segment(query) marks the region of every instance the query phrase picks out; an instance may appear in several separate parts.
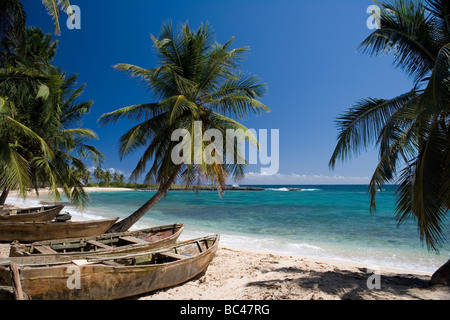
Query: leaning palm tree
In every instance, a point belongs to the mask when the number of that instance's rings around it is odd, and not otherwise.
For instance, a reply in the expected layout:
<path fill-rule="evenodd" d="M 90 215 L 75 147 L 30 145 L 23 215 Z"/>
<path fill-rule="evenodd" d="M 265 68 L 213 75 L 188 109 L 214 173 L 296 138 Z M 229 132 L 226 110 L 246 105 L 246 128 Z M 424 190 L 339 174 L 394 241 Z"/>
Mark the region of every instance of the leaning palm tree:
<path fill-rule="evenodd" d="M 412 215 L 417 221 L 421 241 L 425 242 L 430 250 L 438 251 L 441 244 L 445 241 L 444 224 L 450 203 L 450 2 L 442 0 L 419 1 L 415 0 L 398 0 L 388 3 L 379 3 L 382 7 L 381 28 L 373 32 L 360 46 L 361 50 L 372 55 L 394 53 L 395 64 L 413 78 L 414 84 L 412 90 L 392 99 L 369 98 L 361 100 L 337 120 L 339 131 L 337 146 L 330 161 L 330 167 L 334 168 L 338 161 L 347 159 L 358 153 L 372 143 L 377 143 L 379 150 L 379 161 L 369 185 L 372 211 L 376 209 L 375 197 L 379 187 L 387 183 L 397 183 L 395 194 L 397 199 L 396 209 L 399 225 Z"/>
<path fill-rule="evenodd" d="M 156 38 L 152 36 L 154 47 L 158 55 L 159 65 L 155 68 L 147 69 L 127 64 L 117 64 L 115 68 L 141 80 L 146 88 L 151 90 L 157 102 L 136 105 L 120 109 L 103 115 L 99 121 L 101 125 L 113 123 L 122 118 L 142 121 L 122 136 L 119 143 L 120 156 L 123 157 L 140 148 L 144 148 L 144 152 L 131 176 L 132 180 L 137 178 L 146 171 L 145 183 L 157 182 L 160 186 L 156 194 L 131 215 L 113 226 L 110 231 L 118 232 L 127 230 L 157 203 L 160 199 L 166 195 L 174 181 L 180 179 L 188 185 L 208 181 L 215 184 L 221 194 L 228 176 L 232 176 L 236 179 L 243 178 L 245 163 L 222 164 L 217 161 L 210 163 L 204 161 L 175 163 L 171 156 L 178 142 L 171 140 L 172 133 L 178 129 L 183 129 L 193 136 L 196 122 L 201 124 L 201 133 L 213 128 L 218 130 L 225 136 L 226 129 L 247 129 L 231 117 L 242 119 L 251 114 L 259 114 L 270 110 L 258 100 L 265 94 L 265 87 L 256 76 L 251 76 L 241 72 L 239 62 L 247 51 L 247 47 L 231 49 L 233 38 L 223 45 L 214 42 L 213 33 L 208 24 L 202 25 L 195 31 L 191 30 L 188 24 L 183 25 L 179 33 L 174 35 L 172 23 L 163 24 L 160 36 Z M 188 147 L 192 150 L 191 156 L 197 151 L 204 152 L 205 145 L 191 141 Z M 240 150 L 236 143 L 232 155 L 238 157 Z M 148 163 L 152 166 L 147 170 Z"/>

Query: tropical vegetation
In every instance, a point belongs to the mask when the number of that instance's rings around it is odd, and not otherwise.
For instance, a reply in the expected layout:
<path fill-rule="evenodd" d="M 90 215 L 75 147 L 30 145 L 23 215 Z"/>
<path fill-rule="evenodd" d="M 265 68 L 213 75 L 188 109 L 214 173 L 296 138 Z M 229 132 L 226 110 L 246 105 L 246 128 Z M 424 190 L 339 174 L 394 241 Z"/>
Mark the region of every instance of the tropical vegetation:
<path fill-rule="evenodd" d="M 417 223 L 421 239 L 430 250 L 438 251 L 446 236 L 443 228 L 450 204 L 450 4 L 447 0 L 397 0 L 378 3 L 381 7 L 381 28 L 374 31 L 360 46 L 361 51 L 372 56 L 393 54 L 395 66 L 402 69 L 412 79 L 414 84 L 411 90 L 392 99 L 368 98 L 360 100 L 337 120 L 339 131 L 338 142 L 329 164 L 333 169 L 337 162 L 348 159 L 358 154 L 375 142 L 379 150 L 379 162 L 370 181 L 369 190 L 372 210 L 376 210 L 376 196 L 378 188 L 388 183 L 396 184 L 396 216 L 400 225 L 409 217 L 414 217 Z"/>
<path fill-rule="evenodd" d="M 82 175 L 87 169 L 83 160 L 88 160 L 98 164 L 103 156 L 96 148 L 88 144 L 89 140 L 98 138 L 92 130 L 80 128 L 83 116 L 90 111 L 93 101 L 79 101 L 85 86 L 76 87 L 77 75 L 69 75 L 51 64 L 57 49 L 57 43 L 51 35 L 45 34 L 38 28 L 25 28 L 25 15 L 21 2 L 9 0 L 1 3 L 0 12 L 2 20 L 0 62 L 0 186 L 2 193 L 0 197 L 0 204 L 3 204 L 11 189 L 18 189 L 21 195 L 25 196 L 30 187 L 37 191 L 40 187 L 49 187 L 56 201 L 61 199 L 61 188 L 71 201 L 81 207 L 87 204 L 88 196 L 84 189 Z M 47 7 L 52 3 L 64 6 L 62 1 L 44 1 Z M 55 20 L 55 31 L 60 28 Z M 60 14 L 54 13 L 55 19 Z M 57 5 L 53 10 L 59 10 Z"/>
<path fill-rule="evenodd" d="M 183 27 L 175 34 L 171 22 L 163 23 L 159 38 L 152 36 L 158 60 L 158 67 L 147 69 L 128 64 L 117 64 L 115 68 L 140 80 L 144 87 L 152 92 L 156 101 L 127 107 L 105 114 L 98 120 L 102 126 L 125 118 L 140 122 L 121 137 L 118 145 L 121 158 L 143 147 L 144 151 L 131 176 L 132 181 L 146 172 L 144 183 L 154 182 L 160 185 L 156 194 L 131 215 L 117 223 L 110 231 L 118 232 L 127 230 L 157 203 L 169 190 L 174 181 L 180 181 L 187 186 L 205 181 L 215 185 L 221 195 L 229 175 L 238 180 L 244 176 L 246 163 L 221 164 L 216 161 L 208 164 L 206 161 L 176 164 L 171 159 L 172 152 L 179 141 L 171 141 L 172 133 L 177 129 L 184 129 L 193 137 L 195 122 L 200 121 L 202 125 L 202 134 L 209 129 L 217 129 L 225 136 L 226 129 L 247 129 L 236 120 L 243 119 L 250 115 L 257 115 L 270 110 L 257 99 L 264 97 L 266 86 L 260 83 L 260 79 L 240 70 L 240 61 L 248 51 L 248 47 L 232 48 L 233 38 L 222 45 L 215 42 L 213 31 L 208 24 L 202 25 L 196 30 L 191 30 L 187 22 Z M 194 141 L 190 141 L 189 147 L 193 156 L 197 150 L 203 154 L 207 143 L 194 145 Z M 233 156 L 237 159 L 241 151 L 239 144 L 234 142 Z M 249 137 L 256 144 L 256 138 Z"/>

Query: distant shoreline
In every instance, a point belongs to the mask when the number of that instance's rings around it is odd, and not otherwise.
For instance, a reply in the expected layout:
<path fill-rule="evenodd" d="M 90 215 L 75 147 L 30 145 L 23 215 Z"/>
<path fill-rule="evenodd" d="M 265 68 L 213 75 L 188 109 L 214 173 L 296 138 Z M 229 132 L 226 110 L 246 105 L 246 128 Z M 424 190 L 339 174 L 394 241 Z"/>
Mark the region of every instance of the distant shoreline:
<path fill-rule="evenodd" d="M 84 189 L 87 193 L 106 192 L 138 191 L 155 191 L 159 188 L 155 185 L 156 186 L 129 187 L 102 186 L 93 186 L 85 187 Z M 204 185 L 200 186 L 191 186 L 187 187 L 184 185 L 174 185 L 169 189 L 175 191 L 217 191 L 217 187 Z M 243 186 L 227 186 L 223 189 L 226 191 L 262 191 L 267 190 L 263 187 Z M 45 188 L 42 188 L 38 190 L 39 197 L 40 196 L 49 194 L 49 189 Z M 18 196 L 18 192 L 15 190 L 10 191 L 10 196 Z M 37 195 L 34 190 L 28 193 L 27 195 L 32 197 Z M 299 191 L 303 189 L 298 188 L 288 188 L 289 190 L 294 191 Z M 58 190 L 62 193 L 64 191 Z"/>
<path fill-rule="evenodd" d="M 139 190 L 144 190 L 155 191 L 158 189 L 156 185 L 155 187 L 139 187 L 135 188 L 131 187 L 86 187 L 85 189 L 87 192 L 92 191 L 96 192 L 105 191 L 116 191 Z M 198 186 L 191 186 L 187 187 L 184 185 L 175 185 L 170 188 L 170 190 L 181 191 L 217 191 L 217 187 L 213 186 L 204 185 Z M 227 186 L 223 189 L 226 191 L 264 191 L 268 189 L 263 187 L 249 186 Z M 287 191 L 302 191 L 302 188 L 297 188 L 291 187 L 293 188 L 286 188 Z"/>

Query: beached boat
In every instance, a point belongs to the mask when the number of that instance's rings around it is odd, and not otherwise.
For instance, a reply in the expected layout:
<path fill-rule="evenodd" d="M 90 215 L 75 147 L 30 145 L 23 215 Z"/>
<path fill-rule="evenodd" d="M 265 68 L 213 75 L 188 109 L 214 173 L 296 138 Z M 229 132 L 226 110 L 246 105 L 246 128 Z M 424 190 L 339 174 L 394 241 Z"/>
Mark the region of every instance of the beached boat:
<path fill-rule="evenodd" d="M 44 263 L 73 260 L 103 256 L 131 254 L 174 245 L 181 234 L 185 226 L 184 224 L 173 224 L 169 225 L 161 226 L 120 233 L 109 233 L 94 237 L 70 239 L 43 241 L 36 242 L 29 244 L 15 243 L 11 245 L 10 252 L 10 257 L 15 257 L 12 261 L 18 264 L 23 263 Z"/>
<path fill-rule="evenodd" d="M 74 222 L 70 221 L 66 222 L 10 222 L 0 223 L 0 241 L 5 242 L 11 242 L 15 241 L 24 242 L 32 242 L 55 239 L 55 240 L 59 239 L 76 238 L 97 236 L 108 230 L 119 218 L 114 219 L 109 219 L 89 221 L 84 221 Z"/>
<path fill-rule="evenodd" d="M 55 205 L 53 206 L 45 206 L 29 208 L 15 209 L 4 210 L 0 211 L 0 223 L 7 222 L 45 222 L 53 220 L 56 216 L 64 207 L 64 205 Z"/>
<path fill-rule="evenodd" d="M 183 242 L 167 248 L 118 257 L 108 257 L 47 264 L 18 264 L 16 276 L 20 277 L 17 282 L 21 290 L 34 300 L 110 300 L 130 297 L 181 284 L 206 271 L 218 248 L 219 234 Z M 9 261 L 2 261 L 0 265 L 0 285 L 12 286 Z"/>

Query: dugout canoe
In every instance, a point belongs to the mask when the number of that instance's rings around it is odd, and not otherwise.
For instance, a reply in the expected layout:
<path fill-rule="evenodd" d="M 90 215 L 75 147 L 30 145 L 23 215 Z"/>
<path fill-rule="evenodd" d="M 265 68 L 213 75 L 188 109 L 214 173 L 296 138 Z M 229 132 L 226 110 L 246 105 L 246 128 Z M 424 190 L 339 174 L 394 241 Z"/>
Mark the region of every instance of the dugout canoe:
<path fill-rule="evenodd" d="M 14 209 L 4 210 L 0 211 L 0 223 L 7 222 L 45 222 L 52 221 L 56 216 L 64 207 L 64 205 L 55 205 L 53 206 L 45 206 L 28 208 Z"/>
<path fill-rule="evenodd" d="M 136 253 L 169 246 L 174 245 L 181 234 L 185 226 L 184 224 L 173 224 L 119 233 L 108 233 L 95 237 L 42 241 L 29 244 L 13 243 L 10 249 L 10 256 L 15 263 L 44 263 L 64 261 L 114 255 L 120 255 Z"/>
<path fill-rule="evenodd" d="M 108 257 L 47 264 L 17 264 L 20 288 L 33 300 L 112 300 L 130 297 L 181 284 L 186 282 L 205 271 L 211 262 L 217 250 L 219 241 L 219 235 L 215 235 L 196 239 L 177 244 L 167 248 L 118 257 Z M 11 277 L 9 268 L 10 262 L 0 262 L 0 285 L 12 285 Z"/>
<path fill-rule="evenodd" d="M 12 222 L 0 223 L 0 242 L 11 242 L 15 241 L 24 242 L 32 242 L 56 239 L 79 238 L 97 236 L 108 230 L 119 218 L 111 219 L 71 222 L 73 221 L 61 222 Z"/>

